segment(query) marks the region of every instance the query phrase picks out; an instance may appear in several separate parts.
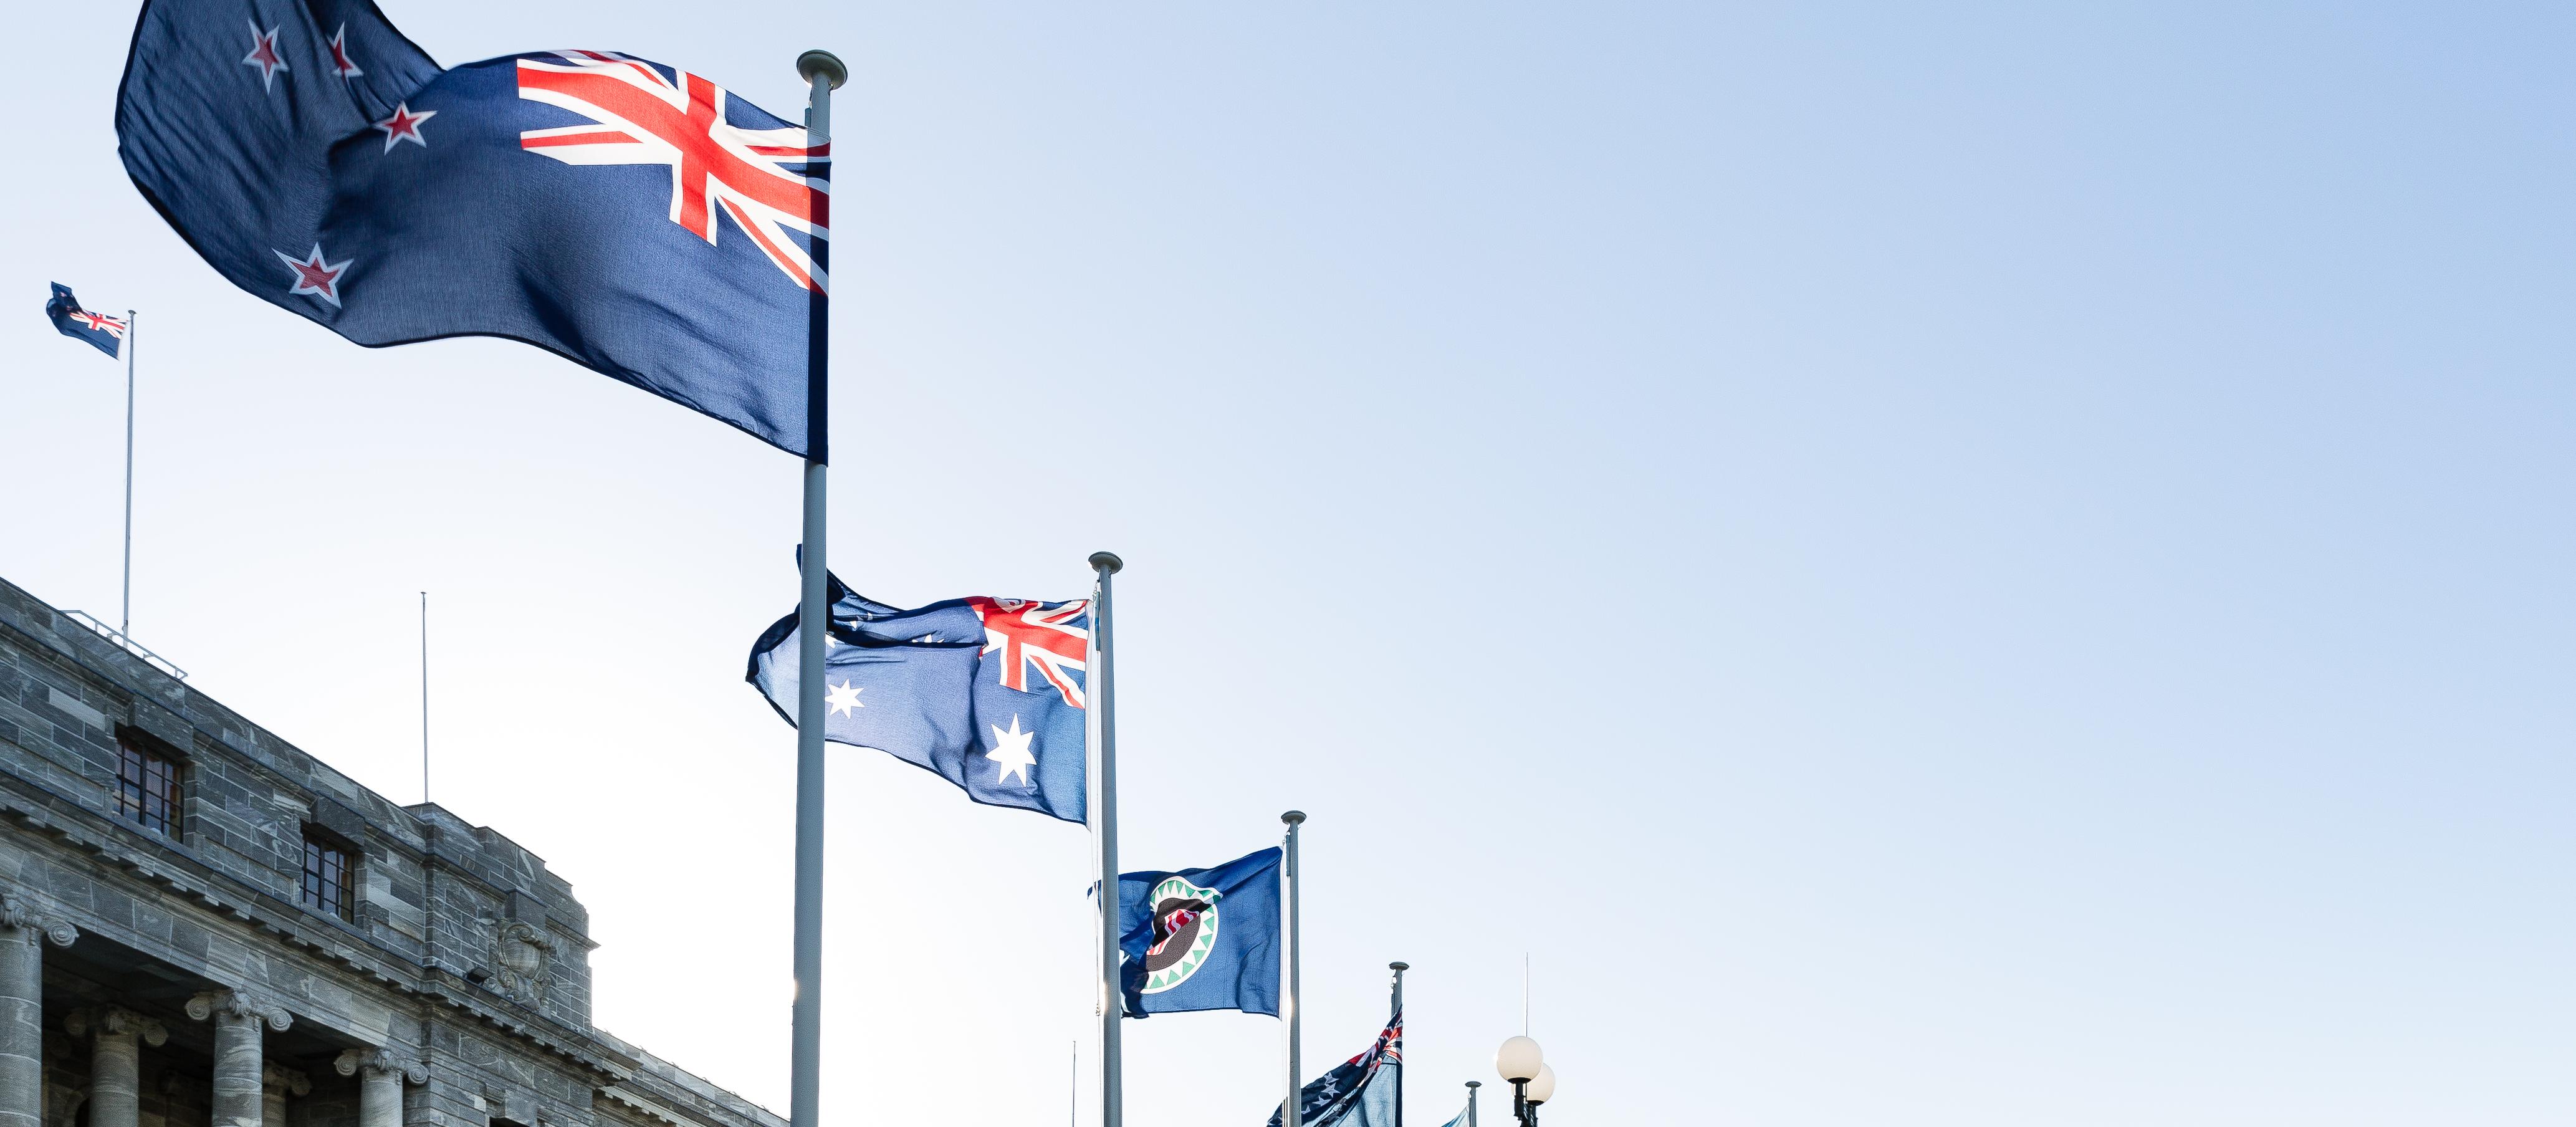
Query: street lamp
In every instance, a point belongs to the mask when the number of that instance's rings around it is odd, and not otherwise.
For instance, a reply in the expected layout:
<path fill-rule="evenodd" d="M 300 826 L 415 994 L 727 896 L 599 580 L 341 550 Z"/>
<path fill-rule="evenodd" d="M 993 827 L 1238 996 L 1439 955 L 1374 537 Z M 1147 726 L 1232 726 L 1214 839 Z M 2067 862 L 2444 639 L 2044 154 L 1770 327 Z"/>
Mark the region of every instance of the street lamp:
<path fill-rule="evenodd" d="M 1526 1085 L 1525 1100 L 1534 1111 L 1540 1105 L 1552 1099 L 1556 1081 L 1552 1066 L 1542 1064 L 1538 1075 L 1530 1080 Z"/>
<path fill-rule="evenodd" d="M 1537 1108 L 1553 1096 L 1555 1077 L 1552 1068 L 1546 1065 L 1539 1044 L 1527 1036 L 1512 1036 L 1501 1045 L 1496 1054 L 1496 1066 L 1499 1076 L 1513 1086 L 1515 1115 L 1521 1127 L 1537 1127 Z"/>

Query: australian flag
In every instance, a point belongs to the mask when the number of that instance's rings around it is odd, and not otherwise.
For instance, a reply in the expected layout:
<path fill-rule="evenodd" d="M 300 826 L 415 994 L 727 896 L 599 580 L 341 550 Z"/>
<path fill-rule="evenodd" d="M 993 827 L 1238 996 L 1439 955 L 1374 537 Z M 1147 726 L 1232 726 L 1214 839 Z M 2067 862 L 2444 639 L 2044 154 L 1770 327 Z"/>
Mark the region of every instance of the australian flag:
<path fill-rule="evenodd" d="M 1368 1050 L 1333 1069 L 1301 1089 L 1301 1121 L 1309 1127 L 1398 1127 L 1397 1105 L 1401 1089 L 1402 1014 L 1398 1011 Z M 1283 1116 L 1275 1111 L 1269 1122 L 1272 1127 L 1281 1127 Z"/>
<path fill-rule="evenodd" d="M 146 0 L 120 90 L 116 118 L 122 160 L 134 183 L 189 244 L 232 283 L 372 348 L 460 335 L 497 336 L 533 344 L 733 425 L 794 454 L 824 458 L 819 381 L 809 390 L 809 325 L 821 316 L 827 257 L 828 154 L 796 124 L 768 114 L 701 76 L 611 51 L 521 53 L 443 70 L 365 0 Z"/>
<path fill-rule="evenodd" d="M 81 308 L 71 289 L 58 283 L 53 283 L 46 309 L 47 316 L 62 334 L 87 342 L 112 357 L 118 357 L 128 326 L 121 319 L 87 311 Z"/>
<path fill-rule="evenodd" d="M 1087 601 L 1043 602 L 978 597 L 943 601 L 909 611 L 866 599 L 827 575 L 830 631 L 825 658 L 826 739 L 844 744 L 876 748 L 941 775 L 981 803 L 1033 810 L 1078 823 L 1085 820 L 1086 746 L 1084 690 L 1090 620 Z M 752 649 L 747 677 L 791 724 L 795 723 L 801 661 L 797 614 L 790 613 L 766 630 Z"/>
<path fill-rule="evenodd" d="M 1280 959 L 1276 944 L 1281 932 L 1280 848 L 1273 847 L 1209 869 L 1120 874 L 1122 974 L 1127 1016 L 1141 1017 L 1151 1013 L 1230 1009 L 1276 1016 L 1279 1011 Z"/>

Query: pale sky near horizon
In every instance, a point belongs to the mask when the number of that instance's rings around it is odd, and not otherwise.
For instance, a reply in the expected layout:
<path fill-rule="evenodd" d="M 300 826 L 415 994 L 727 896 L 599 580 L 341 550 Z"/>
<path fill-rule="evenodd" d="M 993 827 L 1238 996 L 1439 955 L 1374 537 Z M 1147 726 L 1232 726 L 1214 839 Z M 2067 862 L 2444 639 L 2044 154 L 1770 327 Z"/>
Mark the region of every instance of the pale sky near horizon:
<path fill-rule="evenodd" d="M 2571 369 L 2576 11 L 2543 5 L 815 4 L 386 3 L 388 17 L 445 65 L 541 47 L 614 48 L 687 68 L 793 117 L 800 49 L 832 48 L 855 72 L 837 105 L 833 567 L 877 599 L 1080 596 L 1089 551 L 1119 551 L 1124 853 L 1131 869 L 1211 865 L 1275 842 L 1280 809 L 1308 810 L 1308 1060 L 1347 1057 L 1375 1030 L 1389 959 L 1411 961 L 1410 1116 L 1438 1125 L 1520 1022 L 1522 954 L 1535 968 L 1530 1024 L 1562 1075 L 1550 1125 L 2562 1124 L 2576 1117 L 2576 830 Z M 768 1106 L 784 1110 L 790 731 L 739 678 L 747 645 L 794 601 L 797 463 L 734 431 L 527 347 L 479 339 L 365 351 L 228 285 L 156 218 L 117 166 L 110 114 L 132 8 L 22 25 L 0 273 L 22 304 L 0 324 L 0 575 L 60 607 L 116 610 L 121 373 L 40 315 L 50 280 L 105 310 L 141 309 L 135 633 L 215 698 L 398 801 L 419 798 L 415 592 L 431 591 L 437 802 L 543 855 L 592 911 L 599 1025 Z M 843 750 L 833 763 L 827 1122 L 1049 1124 L 1067 1115 L 1067 1050 L 1090 1028 L 1082 829 L 990 807 L 882 754 Z M 1258 1127 L 1279 1090 L 1275 1021 L 1204 1013 L 1128 1025 L 1133 1127 Z"/>

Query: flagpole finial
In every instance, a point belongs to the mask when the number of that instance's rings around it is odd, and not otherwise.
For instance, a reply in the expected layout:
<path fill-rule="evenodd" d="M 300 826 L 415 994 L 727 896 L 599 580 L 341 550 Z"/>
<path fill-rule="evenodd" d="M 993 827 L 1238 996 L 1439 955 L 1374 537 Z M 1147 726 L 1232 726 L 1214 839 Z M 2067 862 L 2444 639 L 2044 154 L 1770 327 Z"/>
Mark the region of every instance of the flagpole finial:
<path fill-rule="evenodd" d="M 1400 973 L 1410 969 L 1409 963 L 1401 961 L 1388 963 L 1389 969 Z"/>
<path fill-rule="evenodd" d="M 1301 824 L 1308 817 L 1303 811 L 1295 810 L 1290 810 L 1283 813 L 1280 817 L 1283 823 L 1293 826 Z"/>
<path fill-rule="evenodd" d="M 1107 551 L 1098 551 L 1088 557 L 1088 561 L 1095 570 L 1104 571 L 1115 574 L 1123 569 L 1123 560 L 1115 554 Z"/>
<path fill-rule="evenodd" d="M 811 84 L 818 75 L 826 79 L 832 89 L 838 89 L 846 82 L 848 75 L 847 67 L 832 53 L 818 49 L 802 52 L 797 61 L 798 73 Z"/>

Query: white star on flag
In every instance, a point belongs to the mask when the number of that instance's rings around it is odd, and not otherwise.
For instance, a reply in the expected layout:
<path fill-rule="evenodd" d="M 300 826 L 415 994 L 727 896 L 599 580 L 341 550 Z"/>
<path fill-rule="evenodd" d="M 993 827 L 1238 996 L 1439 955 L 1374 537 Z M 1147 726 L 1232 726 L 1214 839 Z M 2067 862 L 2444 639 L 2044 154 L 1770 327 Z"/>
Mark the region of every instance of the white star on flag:
<path fill-rule="evenodd" d="M 342 306 L 339 292 L 341 276 L 351 264 L 347 259 L 333 264 L 327 261 L 317 242 L 307 257 L 301 261 L 281 251 L 273 251 L 281 262 L 289 268 L 295 279 L 289 290 L 290 295 L 309 294 L 320 298 L 336 308 Z"/>
<path fill-rule="evenodd" d="M 864 704 L 858 698 L 864 691 L 863 687 L 854 688 L 849 682 L 845 681 L 835 686 L 830 686 L 827 696 L 827 702 L 833 715 L 845 715 L 855 708 L 863 708 Z"/>
<path fill-rule="evenodd" d="M 411 111 L 406 103 L 400 103 L 392 116 L 373 124 L 373 128 L 385 132 L 384 152 L 390 153 L 398 143 L 407 141 L 426 148 L 427 144 L 420 126 L 439 112 L 434 110 Z"/>
<path fill-rule="evenodd" d="M 987 758 L 996 762 L 1000 768 L 995 781 L 997 785 L 1017 774 L 1023 786 L 1034 786 L 1027 772 L 1036 762 L 1031 749 L 1036 733 L 1021 731 L 1019 719 L 1015 714 L 1008 732 L 999 726 L 991 726 L 996 745 L 984 753 Z"/>
<path fill-rule="evenodd" d="M 263 32 L 255 22 L 249 22 L 249 28 L 254 40 L 251 52 L 242 59 L 243 63 L 259 68 L 262 74 L 264 92 L 271 90 L 274 74 L 288 69 L 277 48 L 278 26 L 273 26 Z"/>

